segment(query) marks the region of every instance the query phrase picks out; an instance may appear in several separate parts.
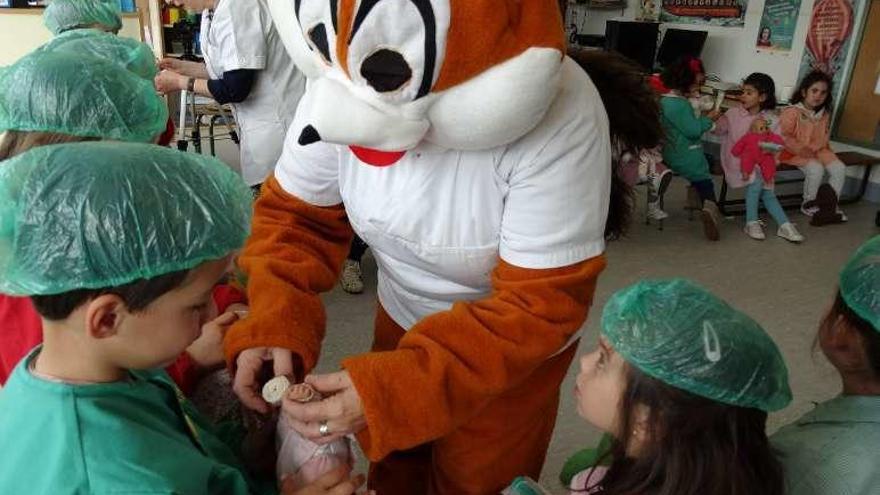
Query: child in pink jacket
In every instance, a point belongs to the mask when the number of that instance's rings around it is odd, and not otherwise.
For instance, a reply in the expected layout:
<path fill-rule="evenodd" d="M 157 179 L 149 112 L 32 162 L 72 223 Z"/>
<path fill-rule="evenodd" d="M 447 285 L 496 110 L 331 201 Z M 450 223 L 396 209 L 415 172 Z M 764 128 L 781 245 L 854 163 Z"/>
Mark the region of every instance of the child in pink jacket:
<path fill-rule="evenodd" d="M 759 217 L 759 207 L 762 202 L 769 214 L 778 225 L 777 236 L 794 243 L 804 242 L 804 238 L 786 215 L 773 190 L 761 174 L 744 174 L 740 158 L 734 155 L 733 149 L 738 141 L 750 131 L 752 123 L 758 119 L 770 122 L 774 119 L 773 112 L 777 105 L 775 93 L 775 83 L 771 77 L 762 73 L 754 73 L 746 77 L 742 85 L 741 106 L 730 109 L 718 120 L 713 133 L 721 137 L 721 162 L 727 184 L 732 188 L 745 188 L 746 220 L 744 231 L 751 238 L 757 240 L 767 239 Z"/>

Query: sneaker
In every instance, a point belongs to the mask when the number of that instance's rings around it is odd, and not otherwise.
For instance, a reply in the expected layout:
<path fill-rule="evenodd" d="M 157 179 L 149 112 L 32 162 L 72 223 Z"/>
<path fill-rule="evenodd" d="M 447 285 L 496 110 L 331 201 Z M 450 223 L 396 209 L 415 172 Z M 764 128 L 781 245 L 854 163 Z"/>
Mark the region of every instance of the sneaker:
<path fill-rule="evenodd" d="M 745 223 L 744 231 L 747 235 L 753 239 L 758 240 L 765 240 L 766 236 L 760 222 L 756 221 Z"/>
<path fill-rule="evenodd" d="M 815 202 L 804 202 L 801 207 L 801 212 L 806 216 L 811 218 L 819 211 L 819 207 L 815 205 Z M 808 203 L 810 203 L 809 205 L 808 207 Z"/>
<path fill-rule="evenodd" d="M 848 222 L 848 218 L 844 212 L 839 208 L 837 208 L 836 211 L 836 213 L 840 215 L 842 223 L 843 222 Z"/>
<path fill-rule="evenodd" d="M 702 219 L 706 238 L 711 241 L 716 241 L 720 240 L 719 220 L 720 216 L 720 212 L 716 204 L 710 201 L 706 201 L 701 211 L 701 215 Z"/>
<path fill-rule="evenodd" d="M 351 260 L 346 260 L 341 277 L 341 285 L 344 291 L 351 294 L 361 294 L 364 290 L 364 286 L 361 266 L 359 262 Z"/>
<path fill-rule="evenodd" d="M 659 205 L 659 200 L 654 202 L 648 203 L 647 213 L 647 217 L 652 220 L 663 220 L 669 217 L 669 214 L 662 210 Z"/>
<path fill-rule="evenodd" d="M 656 194 L 658 198 L 663 198 L 670 185 L 673 178 L 673 172 L 669 169 L 667 169 L 662 172 L 654 176 L 652 182 L 653 187 Z"/>
<path fill-rule="evenodd" d="M 795 225 L 790 222 L 787 222 L 779 227 L 777 232 L 777 236 L 782 238 L 793 243 L 800 243 L 805 240 L 804 236 L 800 234 Z"/>

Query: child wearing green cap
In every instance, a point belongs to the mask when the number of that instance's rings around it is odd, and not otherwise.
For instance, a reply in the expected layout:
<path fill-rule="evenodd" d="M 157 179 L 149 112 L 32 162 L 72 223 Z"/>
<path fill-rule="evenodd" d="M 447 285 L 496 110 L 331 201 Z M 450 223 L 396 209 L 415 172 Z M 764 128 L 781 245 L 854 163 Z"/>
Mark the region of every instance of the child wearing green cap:
<path fill-rule="evenodd" d="M 46 49 L 38 49 L 0 72 L 0 85 L 21 90 L 0 92 L 0 160 L 5 160 L 40 146 L 102 139 L 145 143 L 155 141 L 165 128 L 168 114 L 164 101 L 155 94 L 149 74 L 149 64 L 155 65 L 150 56 L 113 36 L 86 29 L 66 32 L 51 42 Z M 0 327 L 5 332 L 0 344 L 0 385 L 4 384 L 15 366 L 42 338 L 40 319 L 26 298 L 0 295 Z M 219 347 L 219 336 L 232 317 L 224 314 L 216 322 L 212 321 L 210 331 L 170 369 L 176 381 L 190 391 L 200 373 L 223 363 L 222 354 L 211 347 Z M 146 71 L 139 76 L 134 69 Z M 217 341 L 215 346 L 208 346 L 211 340 Z"/>
<path fill-rule="evenodd" d="M 41 145 L 96 140 L 100 139 L 147 143 L 155 142 L 166 129 L 168 110 L 164 100 L 157 95 L 150 81 L 122 68 L 119 62 L 88 55 L 73 56 L 69 53 L 37 50 L 0 71 L 0 87 L 17 89 L 0 93 L 0 161 Z"/>
<path fill-rule="evenodd" d="M 118 0 L 50 0 L 43 16 L 44 23 L 47 29 L 56 35 L 72 30 L 87 28 L 98 29 L 115 34 L 122 29 L 121 9 Z"/>
<path fill-rule="evenodd" d="M 99 142 L 44 146 L 9 160 L 0 167 L 0 292 L 30 297 L 42 318 L 45 342 L 18 365 L 0 395 L 0 444 L 9 453 L 0 464 L 0 494 L 49 493 L 230 494 L 277 493 L 273 482 L 264 486 L 251 480 L 236 459 L 160 368 L 173 360 L 197 338 L 208 316 L 212 291 L 249 232 L 252 193 L 239 177 L 217 160 L 149 145 Z M 281 490 L 286 495 L 351 494 L 360 480 L 335 471 L 315 484 L 295 492 L 290 485 Z"/>
<path fill-rule="evenodd" d="M 757 323 L 698 286 L 685 280 L 646 281 L 616 293 L 604 309 L 600 339 L 596 349 L 581 358 L 575 393 L 579 415 L 612 437 L 611 447 L 600 453 L 599 464 L 576 475 L 570 485 L 573 494 L 598 493 L 605 495 L 780 495 L 784 494 L 783 467 L 770 447 L 765 431 L 767 413 L 785 407 L 791 400 L 786 367 L 775 344 Z"/>
<path fill-rule="evenodd" d="M 837 369 L 842 381 L 842 394 L 818 406 L 792 424 L 785 427 L 771 437 L 772 444 L 782 452 L 790 493 L 800 495 L 874 495 L 880 492 L 880 462 L 877 455 L 880 442 L 880 235 L 870 240 L 859 249 L 841 272 L 838 291 L 831 308 L 821 322 L 816 342 L 829 362 Z"/>

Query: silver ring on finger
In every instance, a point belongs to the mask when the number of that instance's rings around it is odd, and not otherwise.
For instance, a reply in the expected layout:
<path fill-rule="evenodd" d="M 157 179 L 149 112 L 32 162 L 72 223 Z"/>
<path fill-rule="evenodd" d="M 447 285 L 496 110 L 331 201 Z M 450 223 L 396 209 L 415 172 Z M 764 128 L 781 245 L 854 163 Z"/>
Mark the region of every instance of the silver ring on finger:
<path fill-rule="evenodd" d="M 320 436 L 325 437 L 329 436 L 331 433 L 327 421 L 323 421 L 319 423 L 319 429 L 318 429 Z"/>

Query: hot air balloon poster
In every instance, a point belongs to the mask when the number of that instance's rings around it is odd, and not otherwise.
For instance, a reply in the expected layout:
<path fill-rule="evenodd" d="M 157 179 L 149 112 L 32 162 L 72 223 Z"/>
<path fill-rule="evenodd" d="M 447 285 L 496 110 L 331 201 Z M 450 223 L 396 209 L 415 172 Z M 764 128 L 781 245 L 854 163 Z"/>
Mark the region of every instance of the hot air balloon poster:
<path fill-rule="evenodd" d="M 661 22 L 685 24 L 698 24 L 728 27 L 743 27 L 748 0 L 662 0 L 662 6 L 660 18 Z"/>
<path fill-rule="evenodd" d="M 756 44 L 758 51 L 788 55 L 792 48 L 794 35 L 797 24 L 801 0 L 766 0 Z"/>
<path fill-rule="evenodd" d="M 799 79 L 811 71 L 818 69 L 832 75 L 835 88 L 838 88 L 842 74 L 842 67 L 845 62 L 851 41 L 855 20 L 855 14 L 859 0 L 817 0 L 813 8 L 812 18 L 806 40 L 806 49 L 801 64 Z"/>

